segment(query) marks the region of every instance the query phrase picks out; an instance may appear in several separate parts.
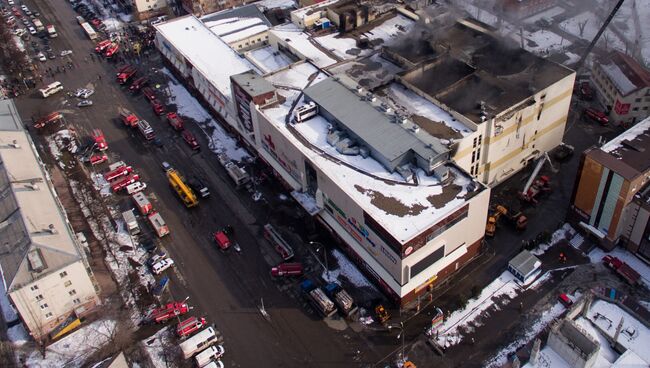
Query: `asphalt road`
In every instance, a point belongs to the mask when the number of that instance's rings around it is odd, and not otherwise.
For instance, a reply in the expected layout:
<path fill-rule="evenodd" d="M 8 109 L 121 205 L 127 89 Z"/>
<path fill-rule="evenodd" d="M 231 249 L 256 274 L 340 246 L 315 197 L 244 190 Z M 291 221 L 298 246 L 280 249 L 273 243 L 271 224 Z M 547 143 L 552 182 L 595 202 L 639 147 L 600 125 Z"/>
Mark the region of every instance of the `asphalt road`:
<path fill-rule="evenodd" d="M 71 59 L 76 66 L 74 70 L 44 79 L 44 84 L 56 80 L 63 82 L 67 91 L 82 87 L 95 88 L 94 106 L 82 109 L 76 107 L 76 99 L 70 99 L 62 92 L 44 100 L 35 92 L 16 101 L 24 122 L 53 110 L 63 110 L 69 124 L 73 125 L 80 136 L 87 136 L 94 127 L 103 129 L 109 145 L 108 153 L 112 162 L 122 160 L 136 169 L 149 186 L 146 191 L 153 199 L 154 207 L 164 216 L 172 234 L 161 241 L 176 263 L 176 271 L 172 277 L 171 292 L 176 300 L 188 297 L 196 315 L 203 314 L 224 334 L 226 351 L 224 362 L 230 367 L 335 367 L 355 365 L 353 358 L 357 350 L 362 350 L 361 361 L 374 362 L 391 346 L 369 348 L 362 336 L 350 330 L 336 331 L 308 312 L 299 298 L 295 298 L 295 285 L 279 284 L 272 280 L 269 274 L 270 265 L 276 260 L 271 247 L 262 239 L 261 229 L 266 219 L 272 216 L 268 208 L 251 201 L 249 192 L 236 190 L 214 155 L 206 149 L 195 155 L 175 132 L 154 115 L 142 96 L 133 97 L 113 81 L 115 66 L 104 61 L 89 61 L 93 44 L 86 37 L 75 19 L 76 14 L 66 0 L 49 0 L 35 4 L 27 2 L 30 9 L 39 8 L 43 18 L 57 27 L 59 37 L 51 42 L 57 55 L 63 49 L 73 49 Z M 160 164 L 166 160 L 188 177 L 192 172 L 207 179 L 212 193 L 210 198 L 191 210 L 185 209 L 169 186 Z M 149 121 L 166 145 L 160 149 L 145 143 L 136 131 L 128 130 L 118 122 L 117 106 L 123 106 Z M 227 224 L 234 225 L 236 239 L 242 247 L 242 254 L 218 251 L 211 239 L 211 233 Z M 195 124 L 187 124 L 199 139 L 203 148 L 209 144 Z M 270 316 L 270 322 L 263 318 L 257 308 L 262 300 Z M 40 65 L 40 69 L 64 64 L 60 58 Z M 39 142 L 43 143 L 42 137 L 34 136 Z M 121 199 L 122 205 L 129 200 Z"/>

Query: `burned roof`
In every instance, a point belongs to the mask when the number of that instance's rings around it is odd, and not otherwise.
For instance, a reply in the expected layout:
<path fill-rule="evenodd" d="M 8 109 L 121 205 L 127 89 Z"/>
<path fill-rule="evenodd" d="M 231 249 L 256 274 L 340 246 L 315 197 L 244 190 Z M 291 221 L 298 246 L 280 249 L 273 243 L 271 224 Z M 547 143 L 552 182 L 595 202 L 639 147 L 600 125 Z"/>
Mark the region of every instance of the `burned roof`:
<path fill-rule="evenodd" d="M 471 21 L 463 20 L 436 32 L 421 31 L 409 34 L 408 37 L 425 37 L 419 40 L 409 40 L 409 45 L 421 45 L 425 41 L 433 51 L 430 59 L 407 48 L 403 51 L 404 47 L 387 47 L 384 52 L 389 59 L 399 62 L 401 58 L 407 60 L 410 69 L 399 76 L 403 83 L 416 89 L 443 103 L 476 123 L 481 123 L 481 111 L 479 107 L 483 102 L 483 112 L 489 117 L 497 115 L 508 109 L 514 104 L 524 101 L 537 92 L 570 75 L 574 72 L 554 62 L 548 61 L 522 49 L 512 42 L 501 38 L 482 25 Z M 428 60 L 416 66 L 409 64 L 418 60 Z"/>
<path fill-rule="evenodd" d="M 650 116 L 608 142 L 599 149 L 593 149 L 587 152 L 589 156 L 596 160 L 627 179 L 630 180 L 640 175 L 650 172 L 650 160 L 648 159 L 650 151 Z"/>

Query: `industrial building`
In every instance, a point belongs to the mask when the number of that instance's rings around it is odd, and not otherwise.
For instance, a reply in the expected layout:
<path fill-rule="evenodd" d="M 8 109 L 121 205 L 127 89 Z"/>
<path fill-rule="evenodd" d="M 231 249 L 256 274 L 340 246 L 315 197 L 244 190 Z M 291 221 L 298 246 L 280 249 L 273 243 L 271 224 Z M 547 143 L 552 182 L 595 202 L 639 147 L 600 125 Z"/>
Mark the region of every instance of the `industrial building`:
<path fill-rule="evenodd" d="M 348 254 L 389 296 L 402 303 L 413 301 L 459 269 L 480 252 L 489 201 L 489 186 L 498 184 L 561 142 L 576 73 L 516 48 L 509 48 L 480 24 L 465 20 L 449 22 L 433 37 L 431 32 L 409 33 L 424 25 L 397 12 L 380 14 L 382 19 L 362 25 L 373 32 L 331 32 L 324 35 L 302 31 L 308 15 L 317 13 L 320 20 L 327 11 L 322 2 L 311 13 L 300 10 L 291 16 L 299 24 L 286 24 L 268 29 L 269 43 L 240 54 L 200 20 L 190 15 L 157 25 L 156 44 L 172 71 L 216 113 L 252 152 L 269 165 L 299 203 L 338 239 Z M 208 64 L 218 54 L 220 68 Z"/>
<path fill-rule="evenodd" d="M 596 87 L 599 98 L 608 111 L 610 120 L 616 124 L 628 127 L 650 116 L 650 72 L 631 57 L 619 51 L 615 51 L 593 63 L 591 77 Z"/>
<path fill-rule="evenodd" d="M 0 208 L 0 264 L 5 290 L 26 328 L 35 339 L 40 340 L 67 319 L 84 316 L 100 303 L 98 295 L 99 289 L 95 281 L 84 251 L 73 231 L 34 144 L 25 130 L 12 100 L 2 100 L 0 104 Z"/>
<path fill-rule="evenodd" d="M 625 246 L 631 251 L 650 260 L 650 251 L 647 238 L 650 233 L 648 225 L 647 196 L 647 188 L 650 177 L 650 161 L 647 156 L 650 149 L 650 117 L 646 119 L 600 147 L 593 147 L 585 151 L 582 156 L 571 201 L 570 221 L 589 234 L 605 249 L 610 250 L 617 245 Z"/>

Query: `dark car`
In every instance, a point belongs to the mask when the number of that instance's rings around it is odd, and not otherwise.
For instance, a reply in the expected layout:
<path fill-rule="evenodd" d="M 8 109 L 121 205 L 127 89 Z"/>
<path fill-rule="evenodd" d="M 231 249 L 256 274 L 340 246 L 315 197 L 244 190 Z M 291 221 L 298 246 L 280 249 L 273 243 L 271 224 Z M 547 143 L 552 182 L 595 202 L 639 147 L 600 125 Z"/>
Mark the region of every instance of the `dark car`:
<path fill-rule="evenodd" d="M 157 247 L 156 243 L 150 238 L 146 237 L 145 238 L 141 237 L 140 246 L 149 253 L 152 253 L 156 251 Z"/>
<path fill-rule="evenodd" d="M 48 51 L 47 54 L 48 59 L 55 59 L 56 57 L 54 53 L 50 51 Z"/>

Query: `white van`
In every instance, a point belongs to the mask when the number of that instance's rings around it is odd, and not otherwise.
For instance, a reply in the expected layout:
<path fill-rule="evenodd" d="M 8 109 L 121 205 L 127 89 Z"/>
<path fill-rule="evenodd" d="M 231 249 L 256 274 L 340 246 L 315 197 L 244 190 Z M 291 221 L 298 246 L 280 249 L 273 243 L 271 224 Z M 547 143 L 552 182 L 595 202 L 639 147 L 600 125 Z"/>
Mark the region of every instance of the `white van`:
<path fill-rule="evenodd" d="M 137 182 L 133 183 L 126 186 L 127 193 L 130 195 L 142 191 L 147 187 L 146 183 L 137 181 L 139 182 Z"/>
<path fill-rule="evenodd" d="M 62 90 L 63 90 L 63 86 L 61 82 L 55 81 L 44 88 L 39 90 L 43 98 L 46 98 Z"/>
<path fill-rule="evenodd" d="M 208 327 L 182 343 L 179 345 L 183 353 L 185 360 L 191 357 L 195 354 L 203 350 L 212 345 L 218 343 L 219 337 L 215 331 L 214 327 Z"/>
<path fill-rule="evenodd" d="M 195 360 L 198 367 L 204 367 L 213 361 L 217 360 L 222 357 L 225 351 L 222 345 L 218 345 L 214 346 L 211 346 L 200 353 L 196 355 Z"/>
<path fill-rule="evenodd" d="M 167 269 L 174 265 L 174 261 L 170 258 L 165 258 L 153 264 L 151 268 L 153 273 L 157 275 L 158 275 L 163 272 Z"/>

